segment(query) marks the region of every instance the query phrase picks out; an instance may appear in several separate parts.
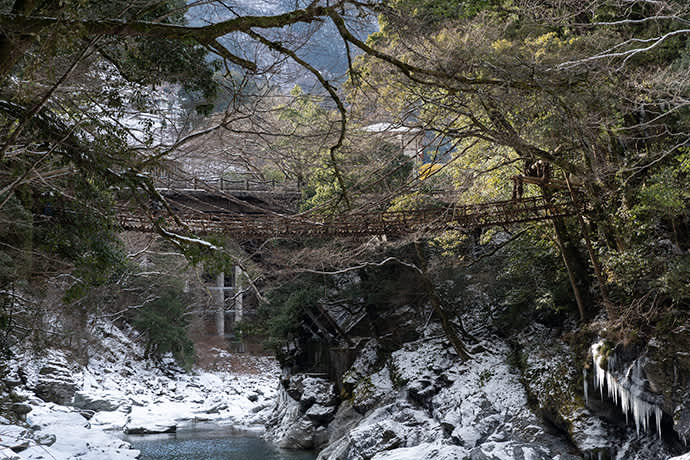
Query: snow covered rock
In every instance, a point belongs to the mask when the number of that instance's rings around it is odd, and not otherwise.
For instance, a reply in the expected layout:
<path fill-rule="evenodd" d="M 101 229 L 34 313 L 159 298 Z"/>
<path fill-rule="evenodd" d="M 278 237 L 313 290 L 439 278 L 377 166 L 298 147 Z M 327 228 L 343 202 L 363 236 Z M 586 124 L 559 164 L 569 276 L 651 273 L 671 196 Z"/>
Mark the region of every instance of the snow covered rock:
<path fill-rule="evenodd" d="M 687 453 L 679 456 L 678 456 L 667 459 L 669 460 L 690 460 L 690 452 Z"/>
<path fill-rule="evenodd" d="M 554 460 L 553 454 L 546 449 L 537 445 L 533 445 L 512 441 L 504 441 L 502 442 L 487 442 L 476 448 L 471 451 L 469 457 L 470 460 Z M 569 458 L 574 459 L 578 457 L 565 457 L 561 456 L 560 459 Z"/>
<path fill-rule="evenodd" d="M 78 458 L 82 460 L 132 460 L 138 457 L 139 451 L 131 449 L 128 443 L 116 438 L 100 429 L 92 427 L 84 418 L 72 409 L 50 403 L 40 406 L 36 406 L 28 416 L 28 421 L 34 430 L 33 437 L 35 441 L 25 450 L 21 452 L 22 459 L 33 460 L 50 458 L 61 459 Z"/>
<path fill-rule="evenodd" d="M 562 429 L 583 454 L 597 457 L 600 452 L 610 452 L 616 443 L 615 437 L 610 433 L 611 429 L 603 420 L 593 415 L 585 406 L 587 394 L 584 401 L 577 396 L 582 389 L 574 363 L 576 359 L 574 354 L 567 345 L 551 334 L 550 330 L 537 324 L 517 335 L 518 351 L 519 357 L 524 384 L 531 398 L 537 403 L 539 414 Z M 585 389 L 589 385 L 585 379 Z"/>
<path fill-rule="evenodd" d="M 0 446 L 0 460 L 23 460 L 21 456 L 20 456 L 10 449 L 5 447 Z"/>
<path fill-rule="evenodd" d="M 334 390 L 334 385 L 326 379 L 302 374 L 298 374 L 283 380 L 276 403 L 267 426 L 267 437 L 282 448 L 293 449 L 306 449 L 317 448 L 328 441 L 329 436 L 324 426 L 333 419 L 337 409 L 337 397 Z"/>
<path fill-rule="evenodd" d="M 344 374 L 342 378 L 342 383 L 346 391 L 351 392 L 359 382 L 375 372 L 381 366 L 377 366 L 381 360 L 380 356 L 381 352 L 380 345 L 375 339 L 370 339 L 359 352 L 355 360 L 351 366 Z"/>
<path fill-rule="evenodd" d="M 73 398 L 72 406 L 82 409 L 96 412 L 105 411 L 113 411 L 128 403 L 126 399 L 117 394 L 113 395 L 108 393 L 94 393 L 82 391 L 76 391 Z"/>
<path fill-rule="evenodd" d="M 378 405 L 381 405 L 387 402 L 391 402 L 395 397 L 395 393 L 393 390 L 393 384 L 390 378 L 390 371 L 386 365 L 382 369 L 365 378 L 361 378 L 352 393 L 352 401 L 356 410 L 363 414 Z"/>
<path fill-rule="evenodd" d="M 272 440 L 276 445 L 282 448 L 291 449 L 309 449 L 314 447 L 314 433 L 316 422 L 307 418 L 301 409 L 300 402 L 292 398 L 285 388 L 280 388 L 276 404 L 272 412 L 271 417 L 267 425 L 267 430 L 266 437 Z"/>
<path fill-rule="evenodd" d="M 71 370 L 63 354 L 59 352 L 53 351 L 52 355 L 48 361 L 41 367 L 38 373 L 38 380 L 34 390 L 37 396 L 46 401 L 64 405 L 71 402 L 78 387 Z"/>
<path fill-rule="evenodd" d="M 313 404 L 316 403 L 326 406 L 336 405 L 337 398 L 333 384 L 324 378 L 314 377 L 303 374 L 297 374 L 283 381 L 283 385 L 286 391 L 291 398 L 299 402 L 304 412 Z"/>
<path fill-rule="evenodd" d="M 184 421 L 192 421 L 193 415 L 189 413 L 189 407 L 183 403 L 176 403 L 170 402 L 168 403 L 151 404 L 146 406 L 134 406 L 128 416 L 123 431 L 127 434 L 145 434 L 172 433 L 176 431 L 179 422 Z"/>
<path fill-rule="evenodd" d="M 364 418 L 362 414 L 355 409 L 350 401 L 344 401 L 337 409 L 333 420 L 329 423 L 327 428 L 328 438 L 328 443 L 333 443 L 344 436 Z"/>
<path fill-rule="evenodd" d="M 438 443 L 422 443 L 417 446 L 404 448 L 400 448 L 389 451 L 380 452 L 373 457 L 372 460 L 456 460 L 468 458 L 468 451 L 460 446 L 449 445 L 445 445 Z"/>
<path fill-rule="evenodd" d="M 28 448 L 31 443 L 31 435 L 30 431 L 23 427 L 15 425 L 0 425 L 0 448 L 8 449 L 13 452 L 20 452 Z"/>
<path fill-rule="evenodd" d="M 436 336 L 409 343 L 393 353 L 385 365 L 367 376 L 359 374 L 350 400 L 342 404 L 329 428 L 329 444 L 319 455 L 319 460 L 399 460 L 416 459 L 537 460 L 557 458 L 571 460 L 579 458 L 577 451 L 560 437 L 556 436 L 528 406 L 528 399 L 518 371 L 510 365 L 511 348 L 498 338 L 491 337 L 491 352 L 477 351 L 467 363 L 460 361 L 442 337 Z M 345 428 L 333 429 L 339 424 Z"/>
<path fill-rule="evenodd" d="M 57 435 L 50 433 L 39 433 L 34 433 L 34 438 L 35 442 L 39 445 L 46 446 L 48 447 L 53 445 L 57 439 Z"/>
<path fill-rule="evenodd" d="M 367 460 L 382 452 L 401 447 L 412 447 L 422 443 L 430 443 L 444 437 L 441 425 L 422 411 L 415 408 L 404 400 L 398 400 L 391 404 L 373 410 L 355 427 L 320 453 L 318 460 Z"/>
<path fill-rule="evenodd" d="M 12 403 L 9 409 L 19 417 L 22 418 L 26 416 L 32 409 L 30 405 L 23 403 Z"/>
<path fill-rule="evenodd" d="M 304 417 L 299 417 L 294 422 L 289 425 L 278 442 L 279 447 L 287 449 L 312 449 L 314 445 L 315 423 Z"/>
<path fill-rule="evenodd" d="M 335 406 L 324 406 L 320 404 L 313 404 L 305 413 L 306 418 L 318 424 L 324 425 L 331 421 L 334 417 L 337 407 Z"/>

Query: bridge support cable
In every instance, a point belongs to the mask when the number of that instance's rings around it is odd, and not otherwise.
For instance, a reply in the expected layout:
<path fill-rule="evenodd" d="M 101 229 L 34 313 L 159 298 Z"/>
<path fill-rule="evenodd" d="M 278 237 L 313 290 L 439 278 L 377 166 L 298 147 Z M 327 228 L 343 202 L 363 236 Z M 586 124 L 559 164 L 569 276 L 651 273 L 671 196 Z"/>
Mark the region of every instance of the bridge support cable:
<path fill-rule="evenodd" d="M 223 212 L 187 212 L 170 215 L 153 216 L 156 224 L 171 231 L 190 231 L 196 234 L 225 234 L 238 238 L 261 239 L 280 236 L 301 238 L 310 237 L 342 237 L 379 235 L 396 236 L 414 233 L 433 233 L 452 229 L 465 230 L 495 226 L 502 226 L 527 222 L 546 220 L 575 215 L 577 211 L 572 201 L 551 202 L 542 197 L 520 199 L 440 208 L 343 214 L 327 220 L 320 220 L 318 216 L 291 216 L 276 214 L 247 214 Z M 147 232 L 155 230 L 152 218 L 137 210 L 120 208 L 117 213 L 123 229 Z"/>

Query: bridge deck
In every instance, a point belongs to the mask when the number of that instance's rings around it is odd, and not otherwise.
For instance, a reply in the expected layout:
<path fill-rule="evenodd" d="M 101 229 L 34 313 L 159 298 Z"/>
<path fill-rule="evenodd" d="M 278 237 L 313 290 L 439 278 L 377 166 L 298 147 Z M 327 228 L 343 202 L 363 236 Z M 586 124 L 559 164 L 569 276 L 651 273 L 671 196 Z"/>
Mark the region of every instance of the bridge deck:
<path fill-rule="evenodd" d="M 155 225 L 150 217 L 135 211 L 122 209 L 118 214 L 123 229 L 147 232 L 156 231 L 156 223 L 168 231 L 185 232 L 190 231 L 196 234 L 226 234 L 236 237 L 247 238 L 323 236 L 399 235 L 420 232 L 435 232 L 452 229 L 471 229 L 550 219 L 554 217 L 574 215 L 577 210 L 571 202 L 552 203 L 540 197 L 515 200 L 429 209 L 343 214 L 324 221 L 316 217 L 274 215 L 270 214 L 232 214 L 219 212 L 207 213 L 185 213 L 177 216 L 184 226 L 177 224 L 172 217 L 157 217 Z"/>

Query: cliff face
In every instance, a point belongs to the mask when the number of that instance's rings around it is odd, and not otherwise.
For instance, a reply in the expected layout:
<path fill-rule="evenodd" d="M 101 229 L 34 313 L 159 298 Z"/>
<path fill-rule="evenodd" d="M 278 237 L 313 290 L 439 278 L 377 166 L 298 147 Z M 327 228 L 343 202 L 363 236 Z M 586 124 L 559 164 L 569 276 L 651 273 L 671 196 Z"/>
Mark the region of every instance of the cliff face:
<path fill-rule="evenodd" d="M 687 434 L 687 380 L 690 369 L 683 360 L 683 341 L 674 335 L 677 345 L 662 344 L 660 339 L 651 341 L 645 348 L 611 351 L 606 364 L 580 343 L 588 340 L 597 341 L 593 333 L 566 327 L 550 327 L 532 319 L 508 332 L 495 326 L 495 319 L 503 308 L 476 284 L 464 288 L 462 319 L 467 333 L 463 337 L 472 358 L 464 361 L 455 353 L 438 321 L 428 306 L 404 305 L 378 308 L 372 323 L 358 331 L 386 331 L 378 337 L 351 336 L 350 362 L 339 361 L 337 366 L 348 370 L 337 373 L 322 363 L 319 376 L 305 376 L 297 365 L 287 369 L 279 401 L 267 433 L 283 447 L 313 447 L 320 450 L 319 460 L 450 459 L 541 459 L 610 458 L 649 460 L 669 458 L 686 450 L 678 439 Z M 308 390 L 296 391 L 308 381 L 316 381 L 329 401 L 317 402 Z M 621 408 L 621 391 L 608 390 L 616 385 L 628 390 L 627 419 Z M 330 311 L 343 327 L 348 321 L 343 311 Z M 638 362 L 634 385 L 629 366 Z"/>

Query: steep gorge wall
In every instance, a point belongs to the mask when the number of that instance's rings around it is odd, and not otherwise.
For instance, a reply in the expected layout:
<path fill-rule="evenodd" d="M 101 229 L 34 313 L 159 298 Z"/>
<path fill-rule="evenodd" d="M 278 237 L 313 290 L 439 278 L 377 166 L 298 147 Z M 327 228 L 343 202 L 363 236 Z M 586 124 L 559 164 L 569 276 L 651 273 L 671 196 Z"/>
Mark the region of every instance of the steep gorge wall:
<path fill-rule="evenodd" d="M 281 398 L 269 427 L 269 436 L 285 447 L 306 447 L 320 449 L 320 460 L 363 460 L 445 458 L 493 459 L 552 458 L 618 458 L 646 460 L 666 459 L 685 450 L 680 440 L 687 431 L 685 406 L 689 368 L 682 363 L 682 340 L 677 347 L 661 347 L 653 341 L 641 352 L 647 356 L 640 371 L 645 378 L 644 390 L 663 412 L 661 439 L 656 432 L 656 408 L 647 419 L 648 430 L 627 422 L 617 403 L 594 387 L 592 357 L 580 343 L 595 338 L 591 330 L 540 324 L 534 316 L 519 323 L 528 325 L 507 331 L 494 325 L 505 323 L 496 320 L 507 308 L 486 294 L 484 281 L 465 287 L 463 323 L 475 340 L 467 339 L 472 358 L 464 363 L 454 352 L 430 308 L 424 305 L 397 305 L 379 309 L 374 324 L 360 330 L 383 330 L 382 337 L 355 337 L 348 358 L 355 358 L 345 373 L 341 371 L 352 359 L 338 360 L 338 369 L 322 369 L 323 375 L 306 376 L 294 365 L 286 372 Z M 304 388 L 304 382 L 321 387 L 329 396 L 328 401 L 317 402 Z M 332 316 L 342 319 L 337 311 Z"/>

